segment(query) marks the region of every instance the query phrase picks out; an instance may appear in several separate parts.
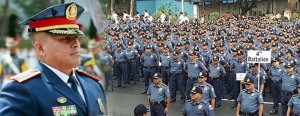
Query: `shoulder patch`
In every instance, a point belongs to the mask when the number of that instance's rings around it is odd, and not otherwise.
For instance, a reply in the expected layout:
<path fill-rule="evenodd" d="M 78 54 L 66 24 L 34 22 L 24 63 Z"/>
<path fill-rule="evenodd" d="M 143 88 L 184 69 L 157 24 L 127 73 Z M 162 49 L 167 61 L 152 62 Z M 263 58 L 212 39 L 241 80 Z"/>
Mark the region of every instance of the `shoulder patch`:
<path fill-rule="evenodd" d="M 167 87 L 167 85 L 163 83 L 162 85 L 166 87 Z"/>
<path fill-rule="evenodd" d="M 42 73 L 37 69 L 30 69 L 14 76 L 10 77 L 10 79 L 15 81 L 19 83 L 21 83 L 31 79 L 39 75 L 40 74 Z"/>
<path fill-rule="evenodd" d="M 99 80 L 100 82 L 101 76 L 100 79 L 96 78 L 96 77 L 89 74 L 79 69 L 76 69 L 76 73 L 77 71 L 78 73 L 88 77 L 88 78 L 92 78 L 90 79 L 94 80 L 98 82 Z"/>

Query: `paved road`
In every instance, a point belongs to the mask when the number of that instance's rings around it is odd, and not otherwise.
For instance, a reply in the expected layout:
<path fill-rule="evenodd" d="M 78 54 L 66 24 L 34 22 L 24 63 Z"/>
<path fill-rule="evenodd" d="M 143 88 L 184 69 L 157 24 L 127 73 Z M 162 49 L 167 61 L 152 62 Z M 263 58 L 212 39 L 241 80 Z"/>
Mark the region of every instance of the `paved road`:
<path fill-rule="evenodd" d="M 144 89 L 143 82 L 139 82 L 135 85 L 131 85 L 126 88 L 114 88 L 114 91 L 112 92 L 107 93 L 108 109 L 108 114 L 111 116 L 133 116 L 133 110 L 136 105 L 141 103 L 146 105 L 147 107 L 147 95 L 140 94 L 143 90 Z M 234 116 L 235 114 L 235 110 L 237 109 L 233 109 L 230 107 L 233 103 L 233 101 L 229 101 L 224 99 L 222 102 L 222 106 L 215 109 L 216 116 Z M 178 101 L 174 103 L 171 103 L 170 109 L 167 115 L 172 116 L 181 116 L 181 110 L 183 107 L 183 105 L 179 103 L 181 102 L 179 101 Z M 268 103 L 265 103 L 264 108 L 264 115 L 267 116 L 269 115 L 269 111 L 271 110 L 273 105 Z M 265 101 L 271 101 L 271 99 L 269 98 L 265 98 Z M 178 97 L 177 99 L 179 99 L 180 96 L 176 96 Z M 150 113 L 147 114 L 150 115 Z"/>

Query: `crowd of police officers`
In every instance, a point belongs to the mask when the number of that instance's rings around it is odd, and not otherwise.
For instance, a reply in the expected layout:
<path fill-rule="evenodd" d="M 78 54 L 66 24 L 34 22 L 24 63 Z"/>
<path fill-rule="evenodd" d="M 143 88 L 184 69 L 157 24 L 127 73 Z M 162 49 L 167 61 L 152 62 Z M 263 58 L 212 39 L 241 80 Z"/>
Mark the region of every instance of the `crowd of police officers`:
<path fill-rule="evenodd" d="M 136 83 L 141 80 L 144 82 L 144 90 L 141 94 L 147 94 L 151 96 L 162 91 L 167 94 L 159 94 L 166 98 L 170 98 L 170 102 L 176 102 L 176 92 L 179 91 L 180 95 L 180 102 L 186 106 L 183 109 L 183 114 L 188 115 L 197 115 L 197 113 L 205 115 L 213 115 L 211 110 L 222 105 L 221 99 L 224 93 L 230 94 L 230 98 L 235 101 L 231 108 L 239 107 L 238 114 L 245 115 L 261 115 L 259 112 L 259 104 L 263 104 L 262 96 L 267 96 L 273 98 L 274 105 L 270 115 L 278 114 L 279 103 L 281 103 L 282 115 L 291 114 L 296 116 L 300 115 L 300 96 L 297 92 L 297 88 L 300 88 L 300 79 L 299 75 L 300 71 L 300 19 L 297 17 L 290 21 L 280 19 L 264 17 L 253 18 L 239 17 L 220 18 L 216 21 L 201 23 L 196 19 L 191 21 L 178 21 L 181 23 L 171 24 L 167 19 L 163 20 L 159 19 L 155 20 L 150 19 L 149 14 L 145 10 L 145 16 L 141 16 L 137 15 L 131 18 L 124 13 L 124 17 L 121 16 L 116 18 L 107 19 L 105 28 L 106 32 L 101 38 L 101 42 L 96 40 L 90 40 L 88 47 L 88 52 L 89 56 L 83 56 L 81 67 L 91 74 L 105 76 L 107 90 L 112 92 L 114 87 L 120 87 L 125 88 Z M 246 59 L 248 50 L 269 50 L 272 54 L 272 62 L 263 64 L 248 64 Z M 13 67 L 18 67 L 19 70 L 27 67 L 22 67 L 23 59 L 22 59 L 15 63 L 1 62 L 0 67 L 0 73 L 2 78 L 10 73 L 14 73 Z M 163 85 L 157 86 L 151 84 L 158 73 Z M 244 81 L 236 81 L 236 73 L 247 73 Z M 165 102 L 153 100 L 150 104 L 166 103 Z M 158 87 L 154 93 L 149 92 L 154 87 Z M 247 89 L 252 83 L 255 89 Z M 11 49 L 11 58 L 14 58 L 14 53 Z M 117 84 L 113 84 L 113 79 L 117 80 Z M 250 99 L 255 96 L 258 99 Z M 106 45 L 99 45 L 104 42 Z M 244 100 L 248 100 L 245 105 Z M 246 89 L 241 92 L 242 88 Z"/>

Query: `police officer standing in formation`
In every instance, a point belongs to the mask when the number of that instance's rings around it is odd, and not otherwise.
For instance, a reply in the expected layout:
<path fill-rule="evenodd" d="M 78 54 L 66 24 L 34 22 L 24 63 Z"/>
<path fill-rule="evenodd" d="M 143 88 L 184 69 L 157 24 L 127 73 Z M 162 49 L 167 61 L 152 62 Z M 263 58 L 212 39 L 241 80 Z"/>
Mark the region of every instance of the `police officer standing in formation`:
<path fill-rule="evenodd" d="M 153 78 L 151 77 L 155 74 L 156 70 L 156 67 L 158 63 L 158 59 L 156 54 L 152 53 L 152 47 L 149 45 L 148 44 L 145 48 L 145 53 L 142 54 L 140 60 L 140 61 L 143 66 L 143 74 L 145 85 L 145 91 L 141 93 L 144 94 L 146 94 L 149 86 L 149 79 L 150 79 L 152 83 L 153 79 L 152 81 Z"/>
<path fill-rule="evenodd" d="M 236 116 L 262 116 L 263 110 L 263 105 L 264 101 L 262 97 L 262 95 L 259 91 L 254 88 L 254 79 L 249 77 L 245 77 L 244 81 L 245 87 L 245 89 L 241 91 L 237 99 L 238 104 L 236 112 Z"/>
<path fill-rule="evenodd" d="M 285 69 L 281 66 L 279 64 L 279 59 L 276 57 L 274 57 L 271 62 L 272 62 L 272 66 L 269 71 L 268 76 L 269 74 L 269 78 L 271 78 L 271 83 L 272 95 L 274 104 L 273 106 L 273 110 L 270 111 L 270 115 L 278 114 L 279 103 L 281 99 L 280 100 L 281 95 L 281 91 L 282 77 L 281 75 L 285 72 Z"/>
<path fill-rule="evenodd" d="M 254 85 L 255 89 L 259 90 L 260 93 L 263 93 L 264 89 L 264 84 L 266 83 L 265 78 L 266 78 L 266 74 L 264 70 L 260 68 L 260 70 L 258 64 L 259 63 L 252 63 L 251 65 L 250 63 L 251 69 L 246 75 L 247 78 L 252 78 L 254 81 Z M 258 83 L 260 84 L 258 89 Z M 259 75 L 258 73 L 259 71 Z"/>
<path fill-rule="evenodd" d="M 173 51 L 173 57 L 170 63 L 170 84 L 171 98 L 171 102 L 175 102 L 176 100 L 176 93 L 177 89 L 179 89 L 181 97 L 181 102 L 182 104 L 185 103 L 186 99 L 184 83 L 185 78 L 183 74 L 185 64 L 184 62 L 179 56 L 180 53 L 177 51 Z"/>
<path fill-rule="evenodd" d="M 102 49 L 99 54 L 100 68 L 102 71 L 105 77 L 105 81 L 106 81 L 105 85 L 105 89 L 109 91 L 109 92 L 113 91 L 113 84 L 112 75 L 113 71 L 112 70 L 112 66 L 113 66 L 115 61 L 114 61 L 112 56 L 108 53 L 108 48 L 109 50 L 108 46 L 104 45 L 103 47 L 102 45 Z"/>
<path fill-rule="evenodd" d="M 288 106 L 287 105 L 289 101 L 293 95 L 296 88 L 300 83 L 300 79 L 298 74 L 294 72 L 295 68 L 295 65 L 293 63 L 289 62 L 285 67 L 286 68 L 286 72 L 282 74 L 281 78 L 282 78 L 281 96 L 281 103 L 282 111 L 282 115 L 286 115 L 287 113 Z"/>
<path fill-rule="evenodd" d="M 116 87 L 121 87 L 126 88 L 128 83 L 128 77 L 127 73 L 128 75 L 127 63 L 128 57 L 127 57 L 122 45 L 123 44 L 118 44 L 116 45 L 117 49 L 114 53 L 113 58 L 114 56 L 116 67 L 116 74 L 118 81 L 118 83 Z"/>
<path fill-rule="evenodd" d="M 211 64 L 209 64 L 209 69 L 208 67 L 209 73 L 209 77 L 211 78 L 213 87 L 215 88 L 216 98 L 216 105 L 214 106 L 219 107 L 221 106 L 222 92 L 223 85 L 222 80 L 223 76 L 224 78 L 226 74 L 225 70 L 222 65 L 219 64 L 219 57 L 214 55 L 213 60 Z"/>
<path fill-rule="evenodd" d="M 190 93 L 191 99 L 190 101 L 186 102 L 183 108 L 182 113 L 185 116 L 215 116 L 213 115 L 212 115 L 209 108 L 210 108 L 209 103 L 205 100 L 202 99 L 203 92 L 202 92 L 201 88 L 197 87 L 193 87 Z"/>
<path fill-rule="evenodd" d="M 198 87 L 201 88 L 203 94 L 202 95 L 202 99 L 205 100 L 210 103 L 211 107 L 214 108 L 215 106 L 215 102 L 216 96 L 213 86 L 206 82 L 207 78 L 207 74 L 202 72 L 200 72 L 198 76 L 198 83 L 195 84 L 194 87 Z"/>
<path fill-rule="evenodd" d="M 170 77 L 170 62 L 172 58 L 172 56 L 169 50 L 169 47 L 168 46 L 164 46 L 163 54 L 161 54 L 159 58 L 159 62 L 161 66 L 160 65 L 161 69 L 160 67 L 161 74 L 162 74 L 164 78 L 163 79 L 164 84 L 169 85 Z"/>
<path fill-rule="evenodd" d="M 81 116 L 88 115 L 106 115 L 106 100 L 103 88 L 100 84 L 98 79 L 82 71 L 74 68 L 80 64 L 80 46 L 79 42 L 83 35 L 76 22 L 79 17 L 84 10 L 84 8 L 75 3 L 68 3 L 50 7 L 22 22 L 23 25 L 29 25 L 29 32 L 33 40 L 32 46 L 33 45 L 38 62 L 36 69 L 28 70 L 15 76 L 11 77 L 14 81 L 6 85 L 2 90 L 0 94 L 0 116 L 42 116 L 65 115 L 77 115 Z"/>
<path fill-rule="evenodd" d="M 287 105 L 288 105 L 287 116 L 299 116 L 300 114 L 300 84 L 298 84 L 296 92 L 297 90 L 297 93 L 292 96 Z"/>
<path fill-rule="evenodd" d="M 165 116 L 168 111 L 169 111 L 170 103 L 170 94 L 169 87 L 161 82 L 163 77 L 161 73 L 155 73 L 153 77 L 153 83 L 150 85 L 148 91 L 147 89 L 148 99 L 148 110 L 150 110 L 151 114 L 151 116 Z"/>
<path fill-rule="evenodd" d="M 128 73 L 127 71 L 129 79 L 128 81 L 133 85 L 136 84 L 137 80 L 136 75 L 137 77 L 137 67 L 136 60 L 141 56 L 137 53 L 139 52 L 133 48 L 133 42 L 128 42 L 128 45 L 126 51 L 125 49 L 125 53 L 128 59 Z"/>
<path fill-rule="evenodd" d="M 186 84 L 187 100 L 191 99 L 190 98 L 190 96 L 187 96 L 190 94 L 190 90 L 191 90 L 194 84 L 198 83 L 197 77 L 200 75 L 197 75 L 201 72 L 203 73 L 207 73 L 208 71 L 204 64 L 202 62 L 198 61 L 198 59 L 196 57 L 197 55 L 195 51 L 190 51 L 189 54 L 189 59 L 186 64 L 185 69 L 185 70 L 187 73 L 187 86 Z"/>

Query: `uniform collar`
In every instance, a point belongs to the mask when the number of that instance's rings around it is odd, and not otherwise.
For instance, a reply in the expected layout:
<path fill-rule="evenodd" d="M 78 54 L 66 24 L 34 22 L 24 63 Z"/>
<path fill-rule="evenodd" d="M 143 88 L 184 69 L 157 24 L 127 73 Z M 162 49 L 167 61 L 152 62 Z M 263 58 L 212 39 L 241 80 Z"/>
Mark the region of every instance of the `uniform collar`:
<path fill-rule="evenodd" d="M 41 63 L 43 64 L 57 75 L 64 83 L 68 84 L 68 80 L 70 77 L 62 72 L 46 64 L 42 62 Z M 77 79 L 75 73 L 74 69 L 72 69 L 72 77 L 75 77 L 76 83 L 79 84 Z"/>
<path fill-rule="evenodd" d="M 154 87 L 160 88 L 162 85 L 162 81 L 160 84 L 156 85 L 154 83 Z"/>
<path fill-rule="evenodd" d="M 255 92 L 255 88 L 253 88 L 252 91 L 248 92 L 246 89 L 246 93 L 254 93 Z"/>

